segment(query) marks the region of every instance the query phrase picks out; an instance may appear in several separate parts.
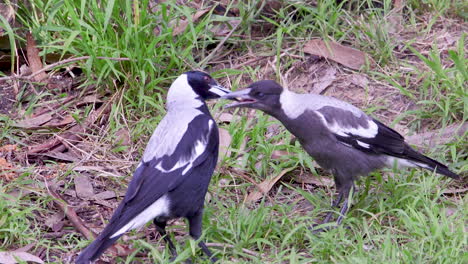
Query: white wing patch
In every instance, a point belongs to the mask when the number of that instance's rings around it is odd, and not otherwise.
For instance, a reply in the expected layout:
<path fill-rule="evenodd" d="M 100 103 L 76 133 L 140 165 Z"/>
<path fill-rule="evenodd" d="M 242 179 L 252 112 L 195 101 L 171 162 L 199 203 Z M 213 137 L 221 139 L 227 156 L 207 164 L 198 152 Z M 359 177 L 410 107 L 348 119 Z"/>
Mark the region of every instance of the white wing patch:
<path fill-rule="evenodd" d="M 131 220 L 124 226 L 112 235 L 110 238 L 116 237 L 130 230 L 138 228 L 144 225 L 151 220 L 157 217 L 161 216 L 165 216 L 169 214 L 170 201 L 166 193 L 147 208 Z"/>
<path fill-rule="evenodd" d="M 349 137 L 349 134 L 351 134 L 362 137 L 368 138 L 372 138 L 376 136 L 378 132 L 378 128 L 377 124 L 373 121 L 372 120 L 368 120 L 368 128 L 363 128 L 365 127 L 360 126 L 356 128 L 352 127 L 344 127 L 339 125 L 335 122 L 331 123 L 327 122 L 323 114 L 318 111 L 314 111 L 322 120 L 329 130 L 338 135 L 344 137 Z M 364 147 L 368 147 L 369 146 L 364 146 L 362 142 L 358 142 L 358 144 L 361 143 L 360 145 Z"/>
<path fill-rule="evenodd" d="M 365 148 L 370 148 L 370 145 L 366 143 L 362 142 L 358 140 L 357 142 L 358 144 L 359 145 Z"/>
<path fill-rule="evenodd" d="M 206 149 L 208 141 L 208 138 L 211 133 L 213 126 L 214 122 L 210 119 L 208 123 L 209 130 L 207 134 L 199 140 L 196 141 L 192 152 L 189 156 L 183 157 L 171 168 L 166 170 L 162 166 L 162 161 L 158 163 L 155 167 L 157 169 L 163 172 L 168 173 L 166 172 L 171 172 L 187 165 L 189 165 L 183 170 L 182 175 L 185 175 L 192 167 L 193 163 Z"/>

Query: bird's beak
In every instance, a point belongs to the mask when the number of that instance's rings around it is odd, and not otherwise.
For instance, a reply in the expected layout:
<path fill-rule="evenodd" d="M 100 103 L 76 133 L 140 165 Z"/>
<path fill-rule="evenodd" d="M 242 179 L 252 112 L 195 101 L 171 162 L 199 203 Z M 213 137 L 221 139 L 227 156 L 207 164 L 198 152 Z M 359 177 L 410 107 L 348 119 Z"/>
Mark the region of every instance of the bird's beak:
<path fill-rule="evenodd" d="M 222 86 L 218 84 L 215 85 L 211 85 L 209 89 L 210 92 L 218 96 L 219 97 L 221 97 L 231 92 L 229 90 Z"/>
<path fill-rule="evenodd" d="M 230 104 L 226 105 L 225 108 L 239 107 L 246 106 L 250 105 L 257 102 L 257 100 L 256 100 L 249 95 L 252 89 L 248 88 L 246 89 L 245 89 L 229 93 L 223 96 L 221 96 L 221 99 L 227 99 L 237 101 L 237 102 Z"/>

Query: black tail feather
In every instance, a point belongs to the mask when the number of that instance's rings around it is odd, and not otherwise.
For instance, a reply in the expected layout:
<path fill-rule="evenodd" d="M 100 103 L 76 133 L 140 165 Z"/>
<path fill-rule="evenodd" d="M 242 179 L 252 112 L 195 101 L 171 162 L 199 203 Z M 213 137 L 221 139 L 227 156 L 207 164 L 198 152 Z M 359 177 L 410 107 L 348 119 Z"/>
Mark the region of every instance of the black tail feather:
<path fill-rule="evenodd" d="M 83 250 L 79 256 L 77 258 L 75 262 L 77 264 L 88 264 L 92 261 L 96 260 L 100 255 L 104 253 L 104 251 L 114 244 L 120 237 L 120 236 L 115 237 L 110 239 L 108 235 L 102 237 L 100 236 Z M 105 233 L 104 231 L 103 234 Z"/>
<path fill-rule="evenodd" d="M 457 174 L 449 170 L 449 168 L 445 165 L 439 162 L 420 153 L 408 146 L 408 147 L 405 152 L 406 156 L 407 159 L 417 163 L 420 163 L 424 165 L 427 165 L 429 167 L 426 167 L 416 164 L 419 167 L 433 171 L 435 170 L 437 174 L 438 173 L 454 179 L 460 179 L 461 177 Z"/>

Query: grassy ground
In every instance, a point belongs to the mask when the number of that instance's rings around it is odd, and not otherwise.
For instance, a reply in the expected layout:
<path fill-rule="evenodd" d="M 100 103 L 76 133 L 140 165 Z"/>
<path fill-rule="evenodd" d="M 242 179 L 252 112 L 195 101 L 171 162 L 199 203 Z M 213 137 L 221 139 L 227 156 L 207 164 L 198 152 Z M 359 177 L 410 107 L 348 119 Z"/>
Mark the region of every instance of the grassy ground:
<path fill-rule="evenodd" d="M 38 256 L 46 262 L 68 263 L 89 243 L 61 213 L 47 189 L 51 183 L 59 186 L 58 191 L 92 230 L 99 232 L 121 198 L 110 198 L 98 204 L 91 199 L 82 199 L 76 189 L 76 177 L 86 176 L 97 194 L 110 189 L 118 194 L 124 191 L 149 137 L 164 113 L 164 99 L 167 88 L 176 76 L 189 69 L 204 69 L 223 84 L 235 90 L 253 81 L 267 78 L 274 79 L 293 90 L 310 91 L 327 80 L 323 76 L 332 71 L 333 79 L 322 92 L 351 102 L 406 135 L 424 133 L 464 124 L 468 116 L 466 34 L 467 3 L 445 0 L 404 1 L 402 8 L 394 8 L 391 1 L 377 1 L 379 5 L 372 5 L 372 1 L 318 1 L 318 5 L 292 1 L 224 1 L 228 16 L 213 10 L 184 29 L 180 23 L 202 8 L 200 2 L 168 1 L 156 5 L 151 1 L 110 0 L 104 1 L 91 0 L 85 1 L 33 0 L 17 9 L 17 20 L 32 33 L 42 51 L 40 55 L 45 59 L 54 54 L 58 62 L 70 57 L 91 56 L 74 64 L 84 79 L 74 90 L 50 89 L 40 85 L 17 81 L 0 84 L 17 86 L 16 103 L 8 114 L 0 114 L 0 147 L 10 144 L 17 145 L 17 150 L 0 152 L 16 172 L 11 180 L 0 176 L 0 251 L 10 251 L 20 248 Z M 353 206 L 341 227 L 316 235 L 308 229 L 328 212 L 334 192 L 329 175 L 316 167 L 313 161 L 278 123 L 259 112 L 243 110 L 231 112 L 222 109 L 223 101 L 211 104 L 212 112 L 221 127 L 231 134 L 228 152 L 220 161 L 210 186 L 204 219 L 204 237 L 222 263 L 468 263 L 466 225 L 467 218 L 466 181 L 454 182 L 426 171 L 410 170 L 377 172 L 358 181 L 359 191 L 353 200 Z M 86 87 L 93 87 L 92 94 L 112 105 L 108 118 L 86 132 L 86 138 L 74 147 L 76 160 L 68 162 L 55 158 L 28 159 L 21 154 L 30 146 L 41 142 L 60 131 L 43 127 L 24 129 L 14 125 L 22 118 L 36 112 L 53 101 L 58 102 L 69 94 L 80 93 Z M 304 54 L 302 47 L 311 38 L 332 40 L 368 53 L 374 62 L 360 71 L 352 71 L 336 63 Z M 114 263 L 169 263 L 170 254 L 158 237 L 154 238 L 152 225 L 146 229 L 128 234 L 120 241 L 138 250 L 116 261 L 113 255 L 107 259 Z M 468 141 L 466 132 L 421 151 L 450 166 L 453 171 L 466 174 Z M 169 229 L 177 240 L 178 262 L 190 257 L 197 263 L 209 263 L 201 255 L 195 242 L 188 238 L 184 221 L 173 222 Z M 54 112 L 66 111 L 80 124 L 94 109 L 62 103 Z M 285 174 L 259 201 L 251 198 L 259 183 L 281 175 Z M 18 28 L 10 27 L 0 20 L 12 44 L 22 46 L 26 41 Z M 99 57 L 131 59 L 123 61 Z M 13 70 L 19 62 L 11 60 Z"/>

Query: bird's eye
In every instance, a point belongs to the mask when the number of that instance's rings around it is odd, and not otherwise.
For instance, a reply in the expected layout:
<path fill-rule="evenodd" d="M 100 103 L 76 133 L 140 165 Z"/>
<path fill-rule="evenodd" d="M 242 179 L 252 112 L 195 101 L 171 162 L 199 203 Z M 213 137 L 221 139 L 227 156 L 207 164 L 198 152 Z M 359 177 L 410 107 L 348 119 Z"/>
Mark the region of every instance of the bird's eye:
<path fill-rule="evenodd" d="M 265 96 L 265 94 L 261 92 L 257 92 L 256 95 L 256 97 L 261 98 Z"/>
<path fill-rule="evenodd" d="M 209 82 L 210 80 L 211 79 L 207 76 L 205 76 L 203 77 L 204 81 Z"/>

